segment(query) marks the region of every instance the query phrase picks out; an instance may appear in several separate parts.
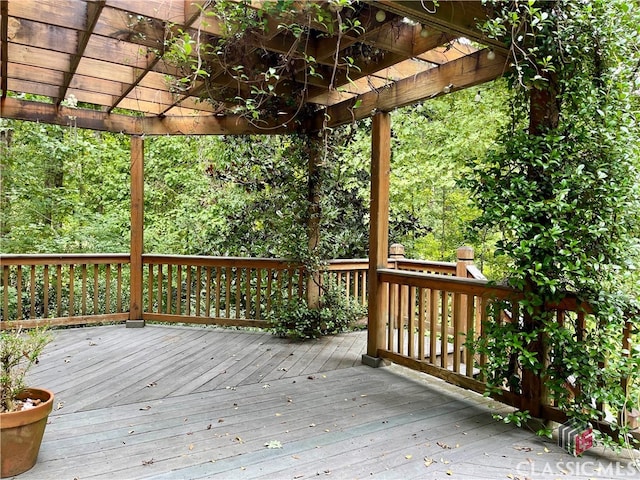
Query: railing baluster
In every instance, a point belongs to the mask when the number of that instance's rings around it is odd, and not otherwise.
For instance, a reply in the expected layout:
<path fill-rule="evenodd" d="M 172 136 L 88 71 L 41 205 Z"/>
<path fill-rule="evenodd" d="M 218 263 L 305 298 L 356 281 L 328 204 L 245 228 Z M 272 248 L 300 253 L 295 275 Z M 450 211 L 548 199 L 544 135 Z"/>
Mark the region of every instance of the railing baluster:
<path fill-rule="evenodd" d="M 407 326 L 408 334 L 408 348 L 407 353 L 410 358 L 415 356 L 414 332 L 415 328 L 415 289 L 411 286 L 407 286 L 408 292 L 407 291 L 408 315 L 408 322 Z"/>
<path fill-rule="evenodd" d="M 261 301 L 262 269 L 257 267 L 256 272 L 256 284 L 255 307 L 255 319 L 260 321 L 261 317 Z"/>
<path fill-rule="evenodd" d="M 271 312 L 272 298 L 272 285 L 274 270 L 271 269 L 267 269 L 267 276 L 266 299 L 266 308 L 265 315 L 267 315 Z"/>
<path fill-rule="evenodd" d="M 153 300 L 154 282 L 153 276 L 154 264 L 148 264 L 147 271 L 147 306 L 143 309 L 143 313 L 146 312 L 153 312 Z"/>
<path fill-rule="evenodd" d="M 10 286 L 9 281 L 9 266 L 5 265 L 3 267 L 3 320 L 6 321 L 10 319 L 9 314 L 9 290 Z"/>
<path fill-rule="evenodd" d="M 246 281 L 245 288 L 245 313 L 244 318 L 247 319 L 250 317 L 251 305 L 251 281 L 252 269 L 246 268 L 244 271 L 245 283 Z M 240 302 L 238 298 L 237 318 L 239 318 Z"/>
<path fill-rule="evenodd" d="M 35 276 L 36 270 L 36 266 L 32 265 L 30 269 L 30 318 L 35 318 L 35 288 L 36 274 Z"/>
<path fill-rule="evenodd" d="M 43 315 L 44 318 L 48 318 L 49 314 L 49 266 L 45 264 L 44 271 L 44 286 L 43 288 L 44 292 L 43 304 L 44 302 Z"/>
<path fill-rule="evenodd" d="M 216 286 L 215 293 L 216 291 L 215 302 L 215 317 L 218 318 L 220 317 L 220 313 L 221 307 L 220 303 L 221 285 L 221 268 L 216 266 Z"/>
<path fill-rule="evenodd" d="M 68 313 L 67 317 L 73 317 L 75 309 L 74 308 L 74 265 L 70 263 L 69 268 L 69 296 Z"/>
<path fill-rule="evenodd" d="M 82 292 L 81 311 L 83 316 L 87 316 L 87 264 L 81 264 L 82 276 Z"/>
<path fill-rule="evenodd" d="M 438 331 L 437 333 L 438 317 L 438 291 L 431 289 L 429 295 L 430 300 L 429 303 L 429 307 L 430 313 L 429 317 L 430 323 L 430 351 L 429 360 L 432 364 L 436 365 L 437 355 L 437 339 Z"/>
<path fill-rule="evenodd" d="M 205 267 L 205 272 L 206 270 L 205 277 L 205 316 L 209 317 L 211 314 L 211 296 L 210 298 L 211 292 L 211 267 L 207 266 L 209 267 Z"/>
<path fill-rule="evenodd" d="M 21 265 L 17 267 L 16 273 L 16 277 L 17 287 L 16 285 L 17 293 L 17 314 L 16 316 L 19 321 L 23 318 L 22 303 L 22 267 Z"/>
<path fill-rule="evenodd" d="M 94 310 L 93 312 L 96 316 L 99 312 L 99 265 L 95 263 L 94 267 L 93 284 L 94 287 L 93 292 L 93 302 Z"/>
<path fill-rule="evenodd" d="M 106 263 L 105 270 L 105 313 L 111 313 L 111 265 Z"/>
<path fill-rule="evenodd" d="M 57 317 L 62 317 L 62 296 L 61 292 L 62 288 L 62 265 L 58 264 L 56 267 L 56 293 Z"/>
<path fill-rule="evenodd" d="M 173 274 L 172 270 L 172 266 L 169 262 L 167 265 L 167 303 L 166 314 L 172 314 L 172 280 Z"/>
<path fill-rule="evenodd" d="M 176 293 L 176 314 L 181 316 L 182 308 L 182 265 L 180 264 L 176 267 L 177 272 L 176 285 L 175 289 Z"/>
<path fill-rule="evenodd" d="M 230 312 L 231 304 L 230 306 L 231 293 L 232 267 L 227 267 L 225 271 L 226 282 L 225 297 L 225 318 L 230 318 Z"/>
<path fill-rule="evenodd" d="M 117 267 L 117 281 L 116 285 L 117 297 L 117 313 L 122 313 L 122 264 L 118 262 Z"/>
<path fill-rule="evenodd" d="M 458 293 L 454 293 L 453 296 L 452 315 L 453 319 L 453 370 L 458 373 L 460 372 L 461 360 L 461 344 L 460 339 L 462 331 L 462 295 Z"/>
<path fill-rule="evenodd" d="M 422 287 L 418 287 L 418 355 L 418 360 L 425 360 L 425 324 L 426 320 L 425 316 L 426 310 L 425 302 L 426 296 L 426 291 Z"/>
<path fill-rule="evenodd" d="M 469 296 L 467 299 L 467 308 L 466 317 L 468 324 L 466 327 L 465 343 L 475 341 L 475 333 L 474 308 L 476 297 Z M 473 377 L 474 367 L 474 361 L 473 350 L 467 345 L 463 344 L 463 349 L 466 367 L 466 371 L 465 374 L 469 377 Z"/>
<path fill-rule="evenodd" d="M 159 262 L 158 266 L 157 285 L 158 283 L 157 300 L 158 303 L 157 310 L 158 313 L 163 313 L 163 281 L 164 283 L 163 274 L 163 264 Z"/>
<path fill-rule="evenodd" d="M 248 279 L 249 273 L 244 269 L 236 268 L 236 280 L 235 303 L 235 318 L 238 319 L 240 318 L 241 306 L 242 282 L 242 274 L 245 270 L 245 277 L 247 280 L 247 285 L 245 285 L 245 294 L 248 298 L 250 295 L 250 285 Z M 246 307 L 246 300 L 245 302 L 245 309 Z"/>
<path fill-rule="evenodd" d="M 187 316 L 191 316 L 191 303 L 192 285 L 191 286 L 192 279 L 192 267 L 189 265 L 185 266 L 186 272 L 186 289 L 185 296 L 186 294 L 185 305 L 185 312 Z"/>
<path fill-rule="evenodd" d="M 195 287 L 196 295 L 195 308 L 195 312 L 196 316 L 201 316 L 201 291 L 202 293 L 201 284 L 201 277 L 202 273 L 201 270 L 201 266 L 198 265 L 196 268 L 196 274 Z"/>

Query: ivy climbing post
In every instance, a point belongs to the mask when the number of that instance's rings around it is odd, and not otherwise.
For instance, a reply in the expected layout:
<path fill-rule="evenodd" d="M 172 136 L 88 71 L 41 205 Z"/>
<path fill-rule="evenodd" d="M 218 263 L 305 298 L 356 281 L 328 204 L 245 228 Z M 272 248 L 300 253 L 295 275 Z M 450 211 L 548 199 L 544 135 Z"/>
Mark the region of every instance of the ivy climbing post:
<path fill-rule="evenodd" d="M 306 290 L 306 296 L 307 304 L 310 309 L 319 309 L 321 280 L 318 265 L 318 251 L 320 243 L 321 197 L 321 170 L 323 163 L 322 149 L 323 145 L 322 138 L 311 134 L 307 136 L 308 168 L 308 218 L 307 222 L 309 259 L 311 259 L 311 271 L 308 272 Z"/>

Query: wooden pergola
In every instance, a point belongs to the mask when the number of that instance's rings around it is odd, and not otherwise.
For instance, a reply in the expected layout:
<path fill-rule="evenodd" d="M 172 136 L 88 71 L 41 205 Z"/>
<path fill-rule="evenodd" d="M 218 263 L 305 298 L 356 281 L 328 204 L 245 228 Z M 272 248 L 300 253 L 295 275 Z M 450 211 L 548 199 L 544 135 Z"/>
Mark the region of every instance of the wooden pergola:
<path fill-rule="evenodd" d="M 476 25 L 487 16 L 481 1 L 398 1 L 354 2 L 341 10 L 334 1 L 319 4 L 329 21 L 307 23 L 301 37 L 282 25 L 300 21 L 294 12 L 285 18 L 264 17 L 264 27 L 237 33 L 246 46 L 234 63 L 214 66 L 206 80 L 195 78 L 184 89 L 174 88 L 185 73 L 172 59 L 166 40 L 188 33 L 190 39 L 214 44 L 229 32 L 220 18 L 203 14 L 214 2 L 199 0 L 5 0 L 0 3 L 0 117 L 131 134 L 131 283 L 130 320 L 142 319 L 143 187 L 144 172 L 143 135 L 287 134 L 302 133 L 318 139 L 318 131 L 373 116 L 369 300 L 370 332 L 368 355 L 375 358 L 383 330 L 376 326 L 382 319 L 383 298 L 378 293 L 377 269 L 387 266 L 390 150 L 390 112 L 397 108 L 492 80 L 502 75 L 509 66 L 504 46 L 484 37 Z M 250 64 L 270 68 L 269 61 L 281 60 L 284 54 L 290 59 L 287 74 L 274 88 L 274 100 L 297 99 L 292 106 L 281 100 L 275 109 L 263 111 L 257 122 L 239 109 L 251 92 L 233 72 Z M 266 1 L 235 2 L 249 15 L 258 13 Z M 304 75 L 306 58 L 313 55 L 316 75 Z M 342 32 L 340 26 L 345 21 L 362 26 Z M 292 3 L 302 16 L 306 1 Z M 235 92 L 212 99 L 210 91 Z M 320 159 L 309 158 L 310 172 Z"/>

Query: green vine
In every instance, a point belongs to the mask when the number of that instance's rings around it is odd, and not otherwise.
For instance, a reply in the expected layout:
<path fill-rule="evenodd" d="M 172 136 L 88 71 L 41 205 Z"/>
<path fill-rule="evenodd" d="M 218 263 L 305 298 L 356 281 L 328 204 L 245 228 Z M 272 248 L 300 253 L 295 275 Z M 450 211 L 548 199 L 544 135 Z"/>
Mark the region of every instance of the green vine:
<path fill-rule="evenodd" d="M 198 93 L 202 100 L 210 102 L 220 112 L 242 115 L 259 127 L 267 114 L 280 116 L 284 124 L 295 119 L 302 113 L 310 77 L 324 77 L 318 61 L 310 52 L 309 42 L 312 37 L 336 36 L 338 47 L 344 34 L 351 32 L 360 34 L 365 30 L 357 17 L 357 10 L 350 0 L 330 0 L 327 5 L 315 1 L 299 2 L 284 0 L 264 2 L 260 8 L 254 8 L 250 0 L 234 1 L 221 0 L 206 2 L 200 6 L 200 26 L 195 33 L 168 26 L 164 48 L 164 60 L 177 70 L 177 75 L 169 77 L 174 93 Z M 358 68 L 351 56 L 339 57 L 337 52 L 333 59 L 333 67 L 327 80 L 330 89 L 335 89 L 336 73 L 343 70 L 347 72 Z M 283 33 L 290 41 L 287 51 L 275 52 L 265 47 L 276 33 Z M 218 31 L 215 36 L 206 32 L 208 25 L 215 25 Z M 281 95 L 284 85 L 290 93 L 286 96 Z M 221 77 L 231 81 L 218 82 Z"/>
<path fill-rule="evenodd" d="M 624 443 L 627 427 L 616 420 L 640 401 L 638 388 L 623 389 L 620 380 L 640 377 L 638 285 L 640 186 L 639 182 L 640 154 L 638 115 L 640 8 L 633 3 L 615 0 L 542 2 L 532 0 L 527 2 L 487 2 L 492 19 L 481 26 L 487 35 L 503 41 L 510 51 L 513 68 L 509 78 L 514 93 L 511 125 L 485 161 L 472 163 L 474 175 L 469 183 L 483 212 L 476 225 L 496 225 L 503 232 L 496 251 L 510 258 L 509 284 L 525 293 L 511 322 L 491 322 L 486 326 L 489 339 L 476 344 L 477 351 L 486 355 L 489 361 L 483 368 L 490 390 L 505 388 L 527 395 L 523 390 L 530 376 L 541 376 L 548 401 L 573 417 L 592 422 L 606 420 L 623 433 L 619 437 Z M 559 322 L 552 306 L 570 295 L 578 298 L 578 311 Z M 623 333 L 626 322 L 632 322 L 631 349 L 623 350 Z M 581 322 L 580 306 L 588 303 L 594 312 Z"/>

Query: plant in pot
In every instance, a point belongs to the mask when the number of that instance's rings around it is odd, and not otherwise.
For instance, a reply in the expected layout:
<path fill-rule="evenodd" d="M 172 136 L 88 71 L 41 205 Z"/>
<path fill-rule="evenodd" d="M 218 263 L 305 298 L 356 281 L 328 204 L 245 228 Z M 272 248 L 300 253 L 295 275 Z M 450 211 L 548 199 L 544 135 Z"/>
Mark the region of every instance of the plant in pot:
<path fill-rule="evenodd" d="M 38 357 L 51 338 L 50 332 L 46 329 L 34 329 L 26 331 L 18 329 L 0 331 L 0 450 L 2 454 L 0 460 L 0 477 L 4 478 L 17 475 L 33 467 L 36 461 L 49 414 L 52 409 L 54 394 L 48 390 L 25 387 L 24 379 L 27 372 L 34 364 L 38 363 Z"/>

